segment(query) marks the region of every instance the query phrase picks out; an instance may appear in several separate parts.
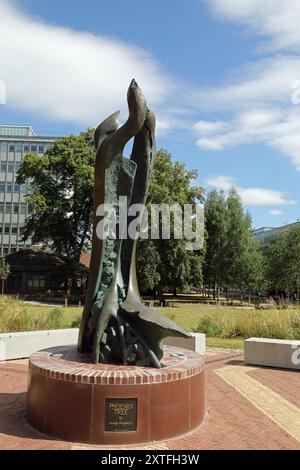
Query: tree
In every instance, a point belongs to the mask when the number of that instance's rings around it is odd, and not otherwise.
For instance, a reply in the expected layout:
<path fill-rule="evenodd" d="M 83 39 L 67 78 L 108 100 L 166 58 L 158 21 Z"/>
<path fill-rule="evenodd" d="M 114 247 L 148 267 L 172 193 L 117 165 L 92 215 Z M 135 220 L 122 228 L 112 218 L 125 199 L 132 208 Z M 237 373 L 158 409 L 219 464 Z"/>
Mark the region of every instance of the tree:
<path fill-rule="evenodd" d="M 26 155 L 19 171 L 17 179 L 17 184 L 29 183 L 29 188 L 27 200 L 34 208 L 32 215 L 27 219 L 23 236 L 24 240 L 31 238 L 34 243 L 39 242 L 49 246 L 57 253 L 65 257 L 66 261 L 65 269 L 68 274 L 74 277 L 79 264 L 80 255 L 91 235 L 92 219 L 95 152 L 92 129 L 77 136 L 69 136 L 55 142 L 54 146 L 48 150 L 44 156 L 33 153 Z"/>
<path fill-rule="evenodd" d="M 176 295 L 178 289 L 183 289 L 193 286 L 198 287 L 202 280 L 202 274 L 203 252 L 191 251 L 187 250 L 187 240 L 174 240 L 174 227 L 172 222 L 170 239 L 161 239 L 148 241 L 140 240 L 138 244 L 138 273 L 140 286 L 144 292 L 155 287 L 161 302 L 164 303 L 163 289 L 171 290 Z M 196 204 L 203 201 L 203 191 L 200 187 L 192 186 L 191 182 L 198 176 L 195 170 L 190 171 L 180 162 L 172 162 L 171 154 L 165 150 L 160 150 L 157 155 L 151 178 L 147 203 L 148 212 L 151 213 L 151 204 L 160 204 L 164 203 L 170 205 L 178 203 L 181 207 L 185 204 Z"/>
<path fill-rule="evenodd" d="M 205 206 L 205 210 L 207 237 L 204 275 L 206 284 L 213 286 L 214 297 L 219 287 L 227 287 L 227 289 L 254 290 L 263 290 L 264 286 L 264 258 L 254 237 L 251 219 L 249 213 L 244 213 L 242 204 L 239 196 L 234 189 L 230 189 L 227 199 L 223 192 L 219 192 L 213 191 L 208 195 Z"/>
<path fill-rule="evenodd" d="M 275 241 L 270 246 L 266 251 L 268 288 L 278 294 L 284 294 L 287 298 L 293 293 L 297 293 L 299 299 L 300 281 L 300 226 L 295 226 L 281 233 Z"/>
<path fill-rule="evenodd" d="M 27 154 L 19 170 L 17 181 L 19 184 L 30 183 L 27 201 L 35 207 L 32 215 L 27 219 L 23 236 L 24 240 L 32 238 L 34 243 L 41 242 L 48 246 L 66 259 L 66 264 L 62 272 L 66 277 L 66 282 L 70 277 L 76 278 L 81 253 L 91 236 L 93 212 L 94 168 L 95 154 L 92 129 L 77 136 L 66 137 L 56 142 L 43 157 L 34 153 Z M 162 240 L 140 241 L 138 252 L 138 274 L 141 290 L 145 292 L 150 289 L 172 289 L 176 294 L 176 290 L 192 284 L 197 285 L 202 281 L 202 260 L 201 253 L 187 252 L 185 240 L 172 240 L 172 232 L 170 240 Z M 170 154 L 165 150 L 160 150 L 154 166 L 149 192 L 148 203 L 149 213 L 151 205 L 165 203 L 193 204 L 202 200 L 202 189 L 190 184 L 197 177 L 197 172 L 187 170 L 183 164 L 178 162 L 173 163 Z"/>
<path fill-rule="evenodd" d="M 3 296 L 4 290 L 4 285 L 6 280 L 10 274 L 10 268 L 9 264 L 5 261 L 5 258 L 0 258 L 0 277 L 2 286 L 1 287 L 1 292 Z"/>
<path fill-rule="evenodd" d="M 226 234 L 226 201 L 224 192 L 211 191 L 208 195 L 205 204 L 205 224 L 207 237 L 206 244 L 206 248 L 204 268 L 204 273 L 205 281 L 208 286 L 212 286 L 214 299 L 216 298 L 216 294 L 224 283 L 226 270 L 225 250 Z"/>

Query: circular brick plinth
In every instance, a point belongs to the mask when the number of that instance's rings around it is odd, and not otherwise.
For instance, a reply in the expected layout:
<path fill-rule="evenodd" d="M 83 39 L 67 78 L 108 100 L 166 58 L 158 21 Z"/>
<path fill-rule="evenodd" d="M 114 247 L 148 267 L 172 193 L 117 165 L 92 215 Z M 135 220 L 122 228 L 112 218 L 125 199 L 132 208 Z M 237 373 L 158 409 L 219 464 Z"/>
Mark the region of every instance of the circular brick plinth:
<path fill-rule="evenodd" d="M 79 354 L 73 346 L 51 348 L 32 354 L 29 361 L 29 376 L 27 406 L 27 414 L 30 424 L 43 433 L 74 442 L 111 445 L 143 443 L 164 440 L 190 432 L 201 424 L 204 418 L 205 408 L 204 385 L 204 359 L 198 354 L 181 348 L 165 347 L 161 370 L 147 367 L 95 364 L 89 363 L 89 355 Z"/>

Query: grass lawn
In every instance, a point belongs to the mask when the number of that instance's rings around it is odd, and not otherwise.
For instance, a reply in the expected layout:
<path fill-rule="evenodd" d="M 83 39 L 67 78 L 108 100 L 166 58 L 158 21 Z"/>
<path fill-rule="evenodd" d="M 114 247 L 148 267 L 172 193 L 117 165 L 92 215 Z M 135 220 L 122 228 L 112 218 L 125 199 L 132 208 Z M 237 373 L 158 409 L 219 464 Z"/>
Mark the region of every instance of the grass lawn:
<path fill-rule="evenodd" d="M 260 337 L 284 339 L 300 339 L 300 313 L 299 308 L 284 310 L 245 310 L 227 307 L 221 307 L 206 305 L 198 305 L 190 306 L 186 305 L 179 307 L 158 307 L 157 311 L 173 320 L 188 331 L 196 331 L 205 333 L 207 338 L 207 346 L 243 349 L 243 338 Z M 48 305 L 25 303 L 21 301 L 3 296 L 0 300 L 0 332 L 26 331 L 52 329 L 67 328 L 79 326 L 82 313 L 82 307 L 57 307 Z"/>
<path fill-rule="evenodd" d="M 228 338 L 230 339 L 225 338 L 211 337 L 206 337 L 206 347 L 212 347 L 230 349 L 244 349 L 244 340 L 239 338 L 240 339 L 236 339 Z"/>

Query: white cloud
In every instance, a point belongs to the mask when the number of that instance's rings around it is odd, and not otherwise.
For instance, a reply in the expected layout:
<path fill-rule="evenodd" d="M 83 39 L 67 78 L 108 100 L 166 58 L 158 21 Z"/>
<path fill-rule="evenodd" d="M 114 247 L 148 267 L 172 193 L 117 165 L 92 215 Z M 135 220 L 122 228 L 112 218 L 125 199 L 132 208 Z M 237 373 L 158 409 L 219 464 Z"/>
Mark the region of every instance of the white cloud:
<path fill-rule="evenodd" d="M 231 72 L 231 80 L 209 87 L 193 91 L 193 96 L 201 112 L 206 111 L 213 112 L 215 117 L 217 112 L 223 113 L 223 126 L 205 131 L 205 126 L 197 130 L 197 125 L 193 126 L 197 136 L 196 144 L 200 148 L 206 150 L 222 150 L 229 147 L 254 143 L 262 144 L 273 148 L 289 157 L 296 169 L 300 172 L 300 106 L 294 106 L 300 103 L 300 56 L 299 52 L 300 40 L 300 2 L 292 0 L 264 0 L 263 6 L 261 0 L 205 0 L 214 13 L 223 20 L 232 21 L 243 26 L 247 25 L 250 33 L 267 38 L 273 49 L 269 57 L 245 65 L 235 72 Z"/>
<path fill-rule="evenodd" d="M 285 214 L 283 212 L 279 210 L 274 209 L 269 211 L 269 215 L 276 216 L 280 216 Z"/>
<path fill-rule="evenodd" d="M 289 156 L 296 169 L 300 172 L 300 107 L 296 107 L 289 109 L 257 109 L 253 108 L 249 111 L 235 112 L 227 123 L 227 127 L 223 126 L 226 131 L 209 132 L 204 138 L 202 132 L 196 143 L 199 148 L 206 150 L 222 150 L 226 148 L 244 144 L 256 143 L 261 143 L 274 148 Z"/>
<path fill-rule="evenodd" d="M 291 48 L 299 46 L 300 42 L 300 31 L 299 27 L 300 19 L 300 3 L 296 0 L 205 0 L 214 12 L 222 19 L 229 20 L 240 23 L 247 26 L 249 31 L 257 35 L 265 37 L 269 39 L 269 46 L 275 49 Z"/>
<path fill-rule="evenodd" d="M 217 121 L 219 122 L 209 121 L 205 121 L 201 120 L 197 122 L 196 122 L 193 127 L 196 132 L 201 133 L 208 133 L 218 131 L 227 126 L 224 122 Z"/>
<path fill-rule="evenodd" d="M 33 112 L 48 119 L 66 121 L 87 125 L 95 125 L 104 117 L 122 107 L 126 111 L 126 92 L 131 79 L 135 78 L 141 86 L 151 107 L 163 103 L 167 96 L 168 89 L 172 87 L 168 81 L 168 77 L 162 72 L 159 65 L 146 51 L 118 40 L 88 33 L 74 31 L 70 29 L 52 25 L 22 13 L 10 0 L 1 0 L 0 5 L 1 26 L 0 31 L 0 79 L 7 83 L 7 107 Z"/>
<path fill-rule="evenodd" d="M 296 204 L 296 201 L 286 198 L 285 192 L 262 188 L 247 188 L 239 187 L 235 182 L 234 178 L 226 176 L 219 176 L 215 177 L 207 178 L 206 183 L 207 185 L 216 189 L 220 190 L 222 189 L 227 192 L 230 188 L 234 187 L 241 198 L 242 202 L 246 205 L 259 206 L 266 206 L 291 205 Z"/>

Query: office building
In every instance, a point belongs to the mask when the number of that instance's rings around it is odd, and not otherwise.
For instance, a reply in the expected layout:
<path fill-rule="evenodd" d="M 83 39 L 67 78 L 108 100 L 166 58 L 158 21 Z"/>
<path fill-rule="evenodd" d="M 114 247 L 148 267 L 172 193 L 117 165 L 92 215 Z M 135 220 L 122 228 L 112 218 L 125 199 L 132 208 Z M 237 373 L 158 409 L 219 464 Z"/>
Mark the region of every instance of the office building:
<path fill-rule="evenodd" d="M 26 201 L 26 196 L 28 189 L 27 184 L 21 185 L 16 184 L 16 177 L 22 161 L 25 155 L 30 152 L 36 152 L 42 156 L 58 137 L 46 137 L 38 136 L 30 126 L 20 126 L 0 125 L 0 255 L 4 256 L 31 245 L 30 239 L 24 243 L 21 238 L 21 233 L 25 223 L 26 218 L 32 213 L 32 208 Z"/>
<path fill-rule="evenodd" d="M 256 239 L 262 248 L 269 246 L 272 242 L 276 240 L 279 235 L 279 234 L 296 226 L 300 224 L 300 221 L 297 221 L 297 222 L 278 227 L 274 228 L 275 227 L 263 227 L 253 231 Z"/>

